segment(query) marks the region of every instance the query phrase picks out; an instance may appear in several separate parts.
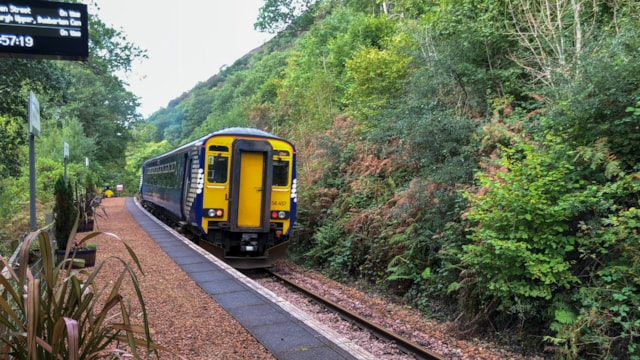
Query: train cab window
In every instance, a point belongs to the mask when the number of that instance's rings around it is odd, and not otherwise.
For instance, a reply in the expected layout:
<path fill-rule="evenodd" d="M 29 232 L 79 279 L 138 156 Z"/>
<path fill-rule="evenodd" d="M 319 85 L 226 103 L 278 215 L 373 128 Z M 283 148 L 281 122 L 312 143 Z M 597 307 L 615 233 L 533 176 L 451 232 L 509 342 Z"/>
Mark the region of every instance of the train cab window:
<path fill-rule="evenodd" d="M 279 160 L 273 160 L 273 176 L 272 185 L 277 186 L 288 186 L 289 165 L 289 161 Z"/>
<path fill-rule="evenodd" d="M 208 181 L 211 183 L 227 183 L 228 167 L 228 157 L 218 155 L 216 156 L 209 156 L 208 161 Z"/>
<path fill-rule="evenodd" d="M 229 152 L 229 148 L 227 146 L 221 145 L 212 145 L 209 147 L 209 151 L 222 152 Z"/>

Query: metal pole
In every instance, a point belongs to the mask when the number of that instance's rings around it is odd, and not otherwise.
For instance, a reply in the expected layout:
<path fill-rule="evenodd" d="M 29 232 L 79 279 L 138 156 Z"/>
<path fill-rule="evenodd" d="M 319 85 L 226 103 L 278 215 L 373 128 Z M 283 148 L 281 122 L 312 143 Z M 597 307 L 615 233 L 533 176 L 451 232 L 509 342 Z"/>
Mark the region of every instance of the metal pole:
<path fill-rule="evenodd" d="M 35 137 L 33 133 L 29 133 L 29 167 L 30 199 L 30 227 L 31 231 L 35 231 L 37 229 L 36 210 L 36 181 L 35 158 L 35 152 L 34 139 Z"/>
<path fill-rule="evenodd" d="M 34 93 L 30 90 L 28 100 L 28 123 L 29 127 L 28 131 L 29 153 L 29 171 L 30 215 L 30 230 L 34 232 L 37 228 L 36 209 L 36 181 L 35 158 L 35 136 L 40 136 L 40 112 L 39 103 Z"/>

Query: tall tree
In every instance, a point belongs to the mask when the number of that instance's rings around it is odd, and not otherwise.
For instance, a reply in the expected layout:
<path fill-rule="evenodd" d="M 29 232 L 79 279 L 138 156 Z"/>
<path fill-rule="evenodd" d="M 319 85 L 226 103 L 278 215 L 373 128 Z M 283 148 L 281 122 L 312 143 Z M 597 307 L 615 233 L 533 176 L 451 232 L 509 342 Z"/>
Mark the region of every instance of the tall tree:
<path fill-rule="evenodd" d="M 59 113 L 63 116 L 77 118 L 83 123 L 87 136 L 95 138 L 101 150 L 100 154 L 107 154 L 114 150 L 117 157 L 124 159 L 124 149 L 126 145 L 128 126 L 141 118 L 135 111 L 139 100 L 125 89 L 125 84 L 115 76 L 116 72 L 128 72 L 133 61 L 146 56 L 146 52 L 128 41 L 124 33 L 107 26 L 96 16 L 89 13 L 89 29 L 90 53 L 87 62 L 71 62 L 48 60 L 24 59 L 0 59 L 0 95 L 2 99 L 0 103 L 0 134 L 3 140 L 0 144 L 3 156 L 0 160 L 0 174 L 4 176 L 18 176 L 21 158 L 25 154 L 20 150 L 25 144 L 26 135 L 27 95 L 29 91 L 33 91 L 39 99 L 43 118 L 52 118 L 54 113 Z"/>
<path fill-rule="evenodd" d="M 136 112 L 137 100 L 134 95 L 126 90 L 123 83 L 114 75 L 107 73 L 95 73 L 85 66 L 69 65 L 67 69 L 75 86 L 67 90 L 66 97 L 66 103 L 61 110 L 61 118 L 76 118 L 82 123 L 86 136 L 94 138 L 97 146 L 96 160 L 105 164 L 111 164 L 120 166 L 124 165 L 124 154 L 129 137 L 129 127 L 141 117 Z"/>
<path fill-rule="evenodd" d="M 82 123 L 86 136 L 95 139 L 97 147 L 96 160 L 106 165 L 113 165 L 117 168 L 124 168 L 126 147 L 130 137 L 129 131 L 132 125 L 142 118 L 136 109 L 139 104 L 138 98 L 126 89 L 126 85 L 116 74 L 130 71 L 132 63 L 138 59 L 147 57 L 146 51 L 128 41 L 125 33 L 107 26 L 96 16 L 90 16 L 90 56 L 86 63 L 64 63 L 64 69 L 72 86 L 67 88 L 62 106 L 61 116 L 76 118 Z"/>
<path fill-rule="evenodd" d="M 21 149 L 26 144 L 27 118 L 27 98 L 29 91 L 33 91 L 44 105 L 49 101 L 45 98 L 57 98 L 67 84 L 60 68 L 54 62 L 45 60 L 7 59 L 1 58 L 0 63 L 0 116 L 0 151 L 3 155 L 0 159 L 0 176 L 19 176 L 20 170 L 21 158 L 24 154 Z"/>
<path fill-rule="evenodd" d="M 317 0 L 266 0 L 263 6 L 259 11 L 258 18 L 254 26 L 255 29 L 265 32 L 272 33 L 276 33 L 291 25 L 297 21 L 300 21 L 300 16 L 308 10 Z"/>

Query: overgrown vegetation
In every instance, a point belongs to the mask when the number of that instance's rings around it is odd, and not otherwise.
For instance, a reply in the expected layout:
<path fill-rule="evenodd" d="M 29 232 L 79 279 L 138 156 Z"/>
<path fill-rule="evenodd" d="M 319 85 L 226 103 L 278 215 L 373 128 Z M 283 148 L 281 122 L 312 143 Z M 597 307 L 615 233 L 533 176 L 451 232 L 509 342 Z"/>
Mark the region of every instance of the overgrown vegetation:
<path fill-rule="evenodd" d="M 490 2 L 474 1 L 438 2 L 318 2 L 310 8 L 316 19 L 290 48 L 263 51 L 228 76 L 230 81 L 194 90 L 212 94 L 212 115 L 218 111 L 219 96 L 225 95 L 226 114 L 261 114 L 257 117 L 244 116 L 242 124 L 269 128 L 297 142 L 301 167 L 301 224 L 295 257 L 339 279 L 363 279 L 403 296 L 429 313 L 444 308 L 474 334 L 493 328 L 530 347 L 552 350 L 559 357 L 575 358 L 597 356 L 628 359 L 639 355 L 634 343 L 639 323 L 634 293 L 638 286 L 635 252 L 626 253 L 623 260 L 614 254 L 637 241 L 633 237 L 609 242 L 612 218 L 623 219 L 625 237 L 635 225 L 627 219 L 637 206 L 637 159 L 634 153 L 638 95 L 637 40 L 629 36 L 638 22 L 638 7 L 630 2 Z M 230 95 L 259 73 L 268 59 L 288 55 L 288 61 L 262 81 L 276 91 Z M 207 119 L 207 129 L 215 128 L 216 117 Z M 616 294 L 614 300 L 595 288 Z"/>
<path fill-rule="evenodd" d="M 36 165 L 36 189 L 38 226 L 44 226 L 45 215 L 51 212 L 55 182 L 63 173 L 63 147 L 65 142 L 69 145 L 68 178 L 74 191 L 83 185 L 89 173 L 94 173 L 95 184 L 102 187 L 119 183 L 127 184 L 126 190 L 137 188 L 135 180 L 128 184 L 129 177 L 119 170 L 125 167 L 125 151 L 130 140 L 132 126 L 142 117 L 135 111 L 139 101 L 135 95 L 126 90 L 126 84 L 116 76 L 116 72 L 127 72 L 134 60 L 145 57 L 145 51 L 127 41 L 125 33 L 110 28 L 94 15 L 96 5 L 92 3 L 89 7 L 89 46 L 90 52 L 88 61 L 82 62 L 5 58 L 0 59 L 0 149 L 1 154 L 0 163 L 0 219 L 4 224 L 0 234 L 0 249 L 7 249 L 1 253 L 7 256 L 15 246 L 15 241 L 30 231 L 29 216 L 29 192 L 27 148 L 27 109 L 25 100 L 30 91 L 34 92 L 40 104 L 41 134 L 35 141 Z"/>
<path fill-rule="evenodd" d="M 366 0 L 293 2 L 268 0 L 255 24 L 263 30 L 280 31 L 272 41 L 211 77 L 131 129 L 124 186 L 135 187 L 139 166 L 143 159 L 225 126 L 256 126 L 293 140 L 299 151 L 298 223 L 291 257 L 340 279 L 356 279 L 403 296 L 405 301 L 435 315 L 457 319 L 470 337 L 490 332 L 494 337 L 560 358 L 639 359 L 640 297 L 638 218 L 640 95 L 640 6 L 636 1 L 524 0 L 388 1 Z M 13 113 L 2 109 L 2 149 L 19 149 Z M 25 180 L 3 181 L 0 197 L 11 200 Z M 17 157 L 7 157 L 0 170 L 15 177 Z M 60 67 L 39 68 L 54 87 Z M 60 173 L 60 168 L 43 161 L 44 173 Z M 39 182 L 38 191 L 49 185 Z"/>

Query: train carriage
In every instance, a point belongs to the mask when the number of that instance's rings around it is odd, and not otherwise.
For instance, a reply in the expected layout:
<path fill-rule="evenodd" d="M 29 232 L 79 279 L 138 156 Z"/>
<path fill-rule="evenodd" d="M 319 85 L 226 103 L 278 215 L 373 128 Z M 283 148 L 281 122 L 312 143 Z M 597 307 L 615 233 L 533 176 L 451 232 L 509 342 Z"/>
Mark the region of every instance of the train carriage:
<path fill-rule="evenodd" d="M 197 236 L 198 244 L 235 268 L 252 268 L 267 267 L 285 253 L 295 218 L 296 208 L 296 150 L 291 142 L 264 131 L 250 128 L 228 128 L 210 134 L 157 157 L 145 161 L 142 166 L 140 198 L 143 205 Z"/>

